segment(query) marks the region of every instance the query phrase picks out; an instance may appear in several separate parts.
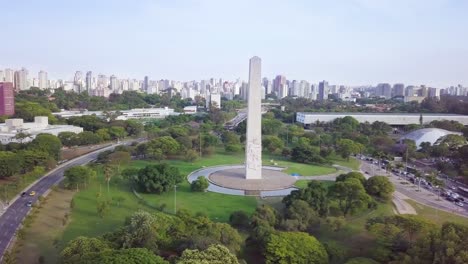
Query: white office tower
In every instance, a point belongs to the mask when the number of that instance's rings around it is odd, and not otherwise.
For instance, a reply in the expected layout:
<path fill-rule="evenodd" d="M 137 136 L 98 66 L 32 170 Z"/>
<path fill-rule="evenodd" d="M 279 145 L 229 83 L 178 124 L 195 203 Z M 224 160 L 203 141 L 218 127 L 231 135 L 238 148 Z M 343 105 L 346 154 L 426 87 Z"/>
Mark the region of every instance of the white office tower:
<path fill-rule="evenodd" d="M 48 86 L 48 79 L 47 72 L 41 70 L 38 75 L 39 80 L 39 84 L 38 87 L 42 90 L 49 88 Z"/>
<path fill-rule="evenodd" d="M 249 74 L 248 100 L 247 121 L 247 131 L 245 170 L 245 179 L 262 179 L 262 162 L 261 153 L 262 149 L 261 142 L 261 85 L 261 59 L 258 57 L 254 57 L 250 59 Z"/>
<path fill-rule="evenodd" d="M 0 70 L 0 82 L 4 82 L 5 74 L 4 76 L 4 71 L 2 70 Z"/>
<path fill-rule="evenodd" d="M 14 81 L 14 71 L 11 69 L 7 68 L 6 70 L 5 68 L 4 76 L 4 80 L 5 82 L 9 82 L 13 83 Z"/>
<path fill-rule="evenodd" d="M 23 68 L 19 71 L 15 71 L 14 74 L 14 86 L 16 91 L 25 90 L 29 89 L 28 78 L 28 70 L 25 68 Z"/>

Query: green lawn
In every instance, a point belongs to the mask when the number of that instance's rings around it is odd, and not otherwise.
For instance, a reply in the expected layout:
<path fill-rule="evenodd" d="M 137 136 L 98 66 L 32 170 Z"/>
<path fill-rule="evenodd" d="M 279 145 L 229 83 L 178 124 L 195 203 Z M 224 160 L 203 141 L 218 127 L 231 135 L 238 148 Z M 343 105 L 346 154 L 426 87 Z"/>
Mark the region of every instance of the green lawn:
<path fill-rule="evenodd" d="M 344 159 L 341 157 L 337 155 L 336 155 L 331 158 L 331 161 L 335 164 L 353 169 L 354 170 L 359 170 L 360 163 L 359 160 L 351 157 L 350 156 L 349 160 Z"/>
<path fill-rule="evenodd" d="M 174 212 L 174 190 L 160 195 L 152 194 L 140 194 L 151 207 L 145 205 L 138 201 L 126 182 L 113 178 L 111 182 L 109 195 L 102 173 L 98 173 L 95 179 L 92 179 L 87 188 L 77 193 L 74 198 L 75 204 L 71 216 L 71 221 L 63 235 L 62 244 L 80 235 L 89 236 L 100 235 L 113 230 L 124 222 L 125 218 L 137 210 L 142 209 L 149 211 L 156 211 L 153 207 L 165 205 L 165 211 L 170 213 Z M 226 222 L 233 211 L 242 210 L 252 214 L 257 205 L 257 199 L 253 197 L 233 196 L 209 192 L 205 193 L 194 193 L 190 191 L 189 183 L 185 181 L 177 187 L 177 209 L 186 209 L 194 213 L 201 212 L 207 215 L 212 219 L 216 221 Z M 178 160 L 166 160 L 169 164 L 177 167 L 183 175 L 187 175 L 193 171 L 205 167 L 224 164 L 242 164 L 244 160 L 244 153 L 232 154 L 219 150 L 210 157 L 204 157 L 192 163 Z M 277 159 L 265 154 L 263 164 L 269 164 L 271 159 L 279 166 L 288 167 L 287 173 L 295 172 L 304 175 L 319 175 L 332 173 L 337 171 L 331 167 L 300 164 Z M 97 213 L 97 195 L 101 191 L 101 199 L 108 199 L 119 196 L 124 197 L 125 201 L 120 207 L 113 203 L 104 218 L 100 218 Z M 142 161 L 138 160 L 131 162 L 128 166 L 140 168 L 150 164 L 157 164 L 153 161 Z"/>
<path fill-rule="evenodd" d="M 415 209 L 418 215 L 431 221 L 439 225 L 441 225 L 446 222 L 452 222 L 463 225 L 468 226 L 468 218 L 463 217 L 430 207 L 421 204 L 416 202 L 413 200 L 404 200 L 407 202 Z"/>
<path fill-rule="evenodd" d="M 79 236 L 94 236 L 101 235 L 107 232 L 114 231 L 116 228 L 124 223 L 126 217 L 132 215 L 132 213 L 140 209 L 152 212 L 154 210 L 138 202 L 134 195 L 127 186 L 123 182 L 119 183 L 114 183 L 110 185 L 109 193 L 108 194 L 105 182 L 102 173 L 98 173 L 97 177 L 91 180 L 87 188 L 76 193 L 74 197 L 74 205 L 71 216 L 71 220 L 63 234 L 61 245 Z M 108 212 L 101 220 L 97 213 L 97 195 L 101 192 L 101 199 L 104 199 L 119 196 L 124 197 L 125 201 L 118 207 L 116 204 L 112 203 Z"/>

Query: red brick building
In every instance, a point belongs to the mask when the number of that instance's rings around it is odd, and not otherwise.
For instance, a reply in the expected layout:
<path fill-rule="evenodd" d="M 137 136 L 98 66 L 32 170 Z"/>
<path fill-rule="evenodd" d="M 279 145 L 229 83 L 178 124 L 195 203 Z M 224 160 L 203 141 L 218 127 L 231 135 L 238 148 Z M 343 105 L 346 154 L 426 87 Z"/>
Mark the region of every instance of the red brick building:
<path fill-rule="evenodd" d="M 14 115 L 15 111 L 15 104 L 14 93 L 13 84 L 9 82 L 0 82 L 0 116 L 5 116 L 3 115 L 9 116 Z"/>

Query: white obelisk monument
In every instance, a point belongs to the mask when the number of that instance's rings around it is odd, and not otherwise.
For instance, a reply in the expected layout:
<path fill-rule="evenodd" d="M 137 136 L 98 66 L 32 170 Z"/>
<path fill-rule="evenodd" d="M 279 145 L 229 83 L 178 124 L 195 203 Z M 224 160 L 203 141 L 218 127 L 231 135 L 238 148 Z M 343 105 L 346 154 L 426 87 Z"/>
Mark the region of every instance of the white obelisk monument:
<path fill-rule="evenodd" d="M 246 146 L 245 177 L 247 179 L 262 179 L 262 162 L 261 153 L 262 149 L 261 144 L 262 141 L 261 136 L 261 59 L 255 56 L 250 59 L 249 72 L 249 85 L 247 95 L 248 99 L 247 126 L 247 141 Z"/>

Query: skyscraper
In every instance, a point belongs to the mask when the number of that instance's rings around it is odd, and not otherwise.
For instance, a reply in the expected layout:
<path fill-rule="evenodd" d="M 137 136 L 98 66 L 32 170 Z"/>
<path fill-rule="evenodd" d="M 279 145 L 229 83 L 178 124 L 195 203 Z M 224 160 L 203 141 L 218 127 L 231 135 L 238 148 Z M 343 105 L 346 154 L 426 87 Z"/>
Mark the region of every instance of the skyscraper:
<path fill-rule="evenodd" d="M 282 75 L 277 75 L 273 83 L 273 92 L 277 94 L 278 95 L 280 94 L 280 90 L 281 90 L 283 85 L 286 85 L 286 77 Z"/>
<path fill-rule="evenodd" d="M 39 89 L 45 89 L 49 88 L 48 85 L 48 79 L 47 72 L 41 70 L 38 75 L 39 85 L 38 84 Z"/>
<path fill-rule="evenodd" d="M 92 84 L 92 71 L 88 71 L 86 74 L 86 89 L 88 92 L 93 89 Z"/>
<path fill-rule="evenodd" d="M 0 82 L 0 116 L 3 116 L 8 115 L 6 116 L 14 115 L 15 105 L 13 84 L 10 82 Z"/>
<path fill-rule="evenodd" d="M 74 90 L 78 93 L 84 92 L 83 91 L 83 76 L 81 71 L 76 71 L 74 78 Z"/>
<path fill-rule="evenodd" d="M 4 81 L 7 82 L 13 83 L 14 81 L 14 71 L 12 69 L 6 68 L 4 73 L 5 75 L 4 77 Z"/>
<path fill-rule="evenodd" d="M 400 84 L 394 84 L 393 89 L 392 97 L 393 95 L 393 97 L 398 96 L 404 96 L 404 92 L 405 88 L 404 84 L 398 83 Z"/>
<path fill-rule="evenodd" d="M 149 84 L 149 78 L 150 77 L 146 76 L 144 78 L 142 90 L 145 92 L 148 90 Z"/>
<path fill-rule="evenodd" d="M 387 83 L 381 83 L 379 84 L 378 84 L 375 91 L 375 95 L 379 97 L 383 97 L 387 99 L 390 99 L 392 94 L 391 85 Z"/>
<path fill-rule="evenodd" d="M 20 92 L 19 91 L 28 89 L 28 72 L 26 68 L 22 68 L 21 70 L 17 71 L 14 72 L 14 88 L 16 92 Z"/>
<path fill-rule="evenodd" d="M 261 153 L 262 149 L 261 144 L 262 139 L 261 136 L 261 59 L 258 57 L 253 57 L 250 59 L 249 76 L 247 120 L 246 146 L 245 175 L 245 179 L 262 179 L 262 162 Z"/>
<path fill-rule="evenodd" d="M 322 101 L 328 99 L 328 82 L 324 80 L 325 81 L 320 82 L 319 84 L 319 88 L 317 100 Z"/>
<path fill-rule="evenodd" d="M 116 76 L 115 75 L 111 75 L 110 78 L 110 88 L 112 91 L 113 92 L 117 91 L 119 89 L 118 85 L 118 81 Z"/>
<path fill-rule="evenodd" d="M 5 74 L 4 76 L 4 71 L 2 70 L 0 70 L 0 82 L 4 82 Z"/>

